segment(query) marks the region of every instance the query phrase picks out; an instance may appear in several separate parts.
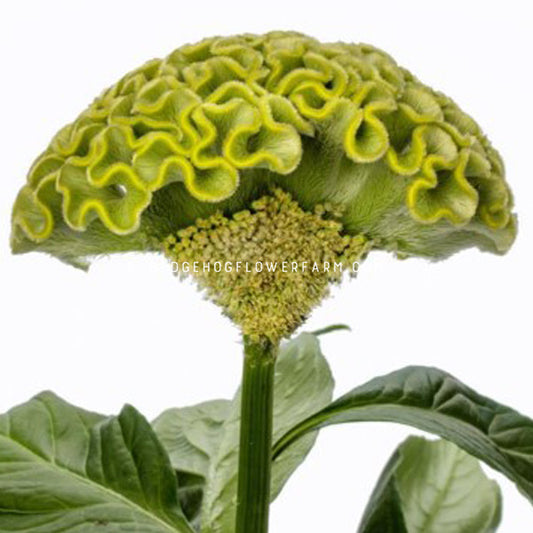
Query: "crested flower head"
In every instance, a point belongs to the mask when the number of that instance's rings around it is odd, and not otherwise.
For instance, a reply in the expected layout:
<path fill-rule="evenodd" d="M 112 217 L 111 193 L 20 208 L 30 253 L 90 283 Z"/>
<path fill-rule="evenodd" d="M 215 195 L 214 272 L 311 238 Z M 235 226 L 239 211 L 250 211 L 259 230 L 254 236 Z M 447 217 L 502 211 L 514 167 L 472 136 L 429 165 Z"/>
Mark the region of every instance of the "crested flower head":
<path fill-rule="evenodd" d="M 34 163 L 13 207 L 12 249 L 17 253 L 40 249 L 74 265 L 85 266 L 87 258 L 98 254 L 134 250 L 159 251 L 163 248 L 171 258 L 189 258 L 181 240 L 198 243 L 197 221 L 202 221 L 216 241 L 227 228 L 222 219 L 240 227 L 239 242 L 247 235 L 242 224 L 255 228 L 250 234 L 272 236 L 264 252 L 283 237 L 274 234 L 283 224 L 273 221 L 264 205 L 292 204 L 282 218 L 289 226 L 300 216 L 302 233 L 295 240 L 306 244 L 290 252 L 301 258 L 308 247 L 332 257 L 345 254 L 338 245 L 344 238 L 357 237 L 361 253 L 369 247 L 438 260 L 471 245 L 495 253 L 505 253 L 515 239 L 516 227 L 502 160 L 475 122 L 449 98 L 421 83 L 387 54 L 366 44 L 324 43 L 292 31 L 213 38 L 179 48 L 165 58 L 149 61 L 103 92 L 75 121 L 61 129 Z M 329 250 L 310 244 L 326 231 Z M 325 211 L 317 215 L 317 206 L 334 206 L 335 216 Z M 183 229 L 191 227 L 194 236 L 183 237 Z M 331 226 L 324 228 L 334 218 L 336 237 Z M 270 225 L 268 231 L 259 227 L 262 222 Z M 207 248 L 196 247 L 201 257 Z"/>

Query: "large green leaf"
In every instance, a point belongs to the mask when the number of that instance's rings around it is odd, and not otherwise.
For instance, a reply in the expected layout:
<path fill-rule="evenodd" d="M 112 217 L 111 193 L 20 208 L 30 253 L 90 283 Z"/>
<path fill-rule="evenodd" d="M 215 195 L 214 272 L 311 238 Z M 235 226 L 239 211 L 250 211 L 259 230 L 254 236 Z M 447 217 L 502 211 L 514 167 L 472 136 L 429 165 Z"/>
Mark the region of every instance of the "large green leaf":
<path fill-rule="evenodd" d="M 420 437 L 409 437 L 396 451 L 386 467 L 371 497 L 359 529 L 360 533 L 493 533 L 498 527 L 501 517 L 501 495 L 497 484 L 486 477 L 476 459 L 447 440 L 429 441 Z"/>
<path fill-rule="evenodd" d="M 107 532 L 146 533 L 192 533 L 178 504 L 176 476 L 167 455 L 148 422 L 131 406 L 126 406 L 118 416 L 108 418 L 73 407 L 51 393 L 42 393 L 30 401 L 0 416 L 0 532 L 51 533 L 91 533 L 96 529 Z"/>
<path fill-rule="evenodd" d="M 231 411 L 232 402 L 228 400 L 213 400 L 189 407 L 168 409 L 155 420 L 152 425 L 159 439 L 165 447 L 177 474 L 180 487 L 178 493 L 178 497 L 185 515 L 196 530 L 200 529 L 201 511 L 205 488 L 205 480 L 209 474 L 210 460 L 216 454 L 223 431 L 223 426 Z"/>
<path fill-rule="evenodd" d="M 445 372 L 433 368 L 417 367 L 409 367 L 372 380 L 366 384 L 354 389 L 293 428 L 277 442 L 274 448 L 274 458 L 278 456 L 293 443 L 310 432 L 334 424 L 364 421 L 386 421 L 402 423 L 433 433 L 453 442 L 472 455 L 482 460 L 514 481 L 523 494 L 533 503 L 533 421 L 511 409 L 479 394 Z"/>
<path fill-rule="evenodd" d="M 180 478 L 180 471 L 203 476 L 205 481 L 201 523 L 203 533 L 225 533 L 233 530 L 235 521 L 238 463 L 240 411 L 240 395 L 238 391 L 232 402 L 216 401 L 182 409 L 172 409 L 165 412 L 152 424 L 168 451 Z M 333 389 L 333 379 L 327 362 L 321 353 L 319 344 L 315 335 L 303 333 L 282 347 L 276 365 L 274 392 L 274 439 L 279 438 L 290 428 L 330 402 Z M 315 442 L 316 434 L 309 434 L 273 463 L 271 498 L 275 498 L 298 465 L 304 460 Z"/>
<path fill-rule="evenodd" d="M 213 400 L 188 407 L 180 408 L 171 408 L 162 413 L 152 424 L 157 435 L 167 450 L 173 466 L 178 471 L 185 472 L 206 478 L 208 474 L 211 458 L 215 455 L 218 448 L 224 424 L 231 412 L 232 402 L 228 400 Z"/>
<path fill-rule="evenodd" d="M 276 364 L 275 373 L 274 398 L 274 420 L 273 437 L 275 442 L 292 427 L 305 419 L 318 410 L 328 405 L 332 401 L 334 386 L 334 380 L 328 363 L 321 351 L 319 342 L 315 335 L 307 333 L 302 333 L 292 341 L 287 343 L 282 351 Z M 275 499 L 296 468 L 303 462 L 315 443 L 317 433 L 307 434 L 305 440 L 298 442 L 299 446 L 283 457 L 279 457 L 274 461 L 272 469 L 271 492 L 271 500 Z"/>

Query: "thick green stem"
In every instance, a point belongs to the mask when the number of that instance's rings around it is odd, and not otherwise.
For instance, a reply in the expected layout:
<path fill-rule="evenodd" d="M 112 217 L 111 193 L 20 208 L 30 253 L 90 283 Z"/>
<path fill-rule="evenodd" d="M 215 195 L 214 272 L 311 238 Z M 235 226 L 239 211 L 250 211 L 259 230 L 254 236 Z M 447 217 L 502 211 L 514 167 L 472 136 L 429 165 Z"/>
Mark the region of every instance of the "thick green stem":
<path fill-rule="evenodd" d="M 245 336 L 244 341 L 245 349 L 241 401 L 241 419 L 236 533 L 267 533 L 270 497 L 270 481 L 272 450 L 273 398 L 274 370 L 277 346 L 265 339 L 254 342 Z"/>

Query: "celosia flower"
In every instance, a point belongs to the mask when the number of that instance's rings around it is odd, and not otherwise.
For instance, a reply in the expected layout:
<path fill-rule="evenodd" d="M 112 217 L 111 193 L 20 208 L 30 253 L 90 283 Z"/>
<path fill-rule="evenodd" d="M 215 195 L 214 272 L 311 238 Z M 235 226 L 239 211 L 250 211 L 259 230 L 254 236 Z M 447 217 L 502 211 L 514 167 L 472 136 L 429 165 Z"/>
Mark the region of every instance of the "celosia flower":
<path fill-rule="evenodd" d="M 503 254 L 513 242 L 515 231 L 511 194 L 506 183 L 502 161 L 476 123 L 449 98 L 423 84 L 383 52 L 365 44 L 322 43 L 298 33 L 276 32 L 267 34 L 214 38 L 177 49 L 164 59 L 150 61 L 105 91 L 72 123 L 61 130 L 31 168 L 27 182 L 18 195 L 13 212 L 12 248 L 17 253 L 40 249 L 81 267 L 91 255 L 132 250 L 165 251 L 174 260 L 204 259 L 218 249 L 224 258 L 235 258 L 237 253 L 256 260 L 261 254 L 339 260 L 361 258 L 371 247 L 438 260 L 468 246 Z M 294 329 L 337 277 L 329 275 L 313 280 L 308 275 L 294 276 L 291 287 L 275 276 L 252 285 L 234 274 L 229 283 L 200 275 L 200 281 L 231 316 L 253 335 L 264 318 L 262 295 L 282 311 L 293 305 L 294 315 L 284 323 L 264 325 L 269 336 L 284 335 Z M 252 251 L 246 242 L 260 244 Z M 254 310 L 257 314 L 251 322 L 247 319 Z M 195 244 L 187 249 L 183 240 Z"/>

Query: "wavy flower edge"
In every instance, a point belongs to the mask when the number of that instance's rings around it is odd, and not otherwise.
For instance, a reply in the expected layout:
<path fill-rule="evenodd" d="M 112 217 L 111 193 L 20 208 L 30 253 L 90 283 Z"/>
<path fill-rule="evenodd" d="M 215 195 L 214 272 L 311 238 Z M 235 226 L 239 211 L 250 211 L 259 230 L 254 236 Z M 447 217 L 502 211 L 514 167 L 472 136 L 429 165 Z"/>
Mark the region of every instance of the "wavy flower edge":
<path fill-rule="evenodd" d="M 294 32 L 274 32 L 263 35 L 244 35 L 212 38 L 179 48 L 162 60 L 153 60 L 130 73 L 96 99 L 74 122 L 61 130 L 30 169 L 27 183 L 20 191 L 13 208 L 13 225 L 34 243 L 44 242 L 63 221 L 74 232 L 83 232 L 96 220 L 116 236 L 136 233 L 155 192 L 174 182 L 182 183 L 190 195 L 201 202 L 216 203 L 231 197 L 238 190 L 242 174 L 248 169 L 260 169 L 289 178 L 305 156 L 302 140 L 313 137 L 361 167 L 378 162 L 402 181 L 409 217 L 423 225 L 431 225 L 444 220 L 459 228 L 471 223 L 497 231 L 512 225 L 512 197 L 504 178 L 503 162 L 475 122 L 450 99 L 422 84 L 384 52 L 365 44 L 324 43 Z"/>

